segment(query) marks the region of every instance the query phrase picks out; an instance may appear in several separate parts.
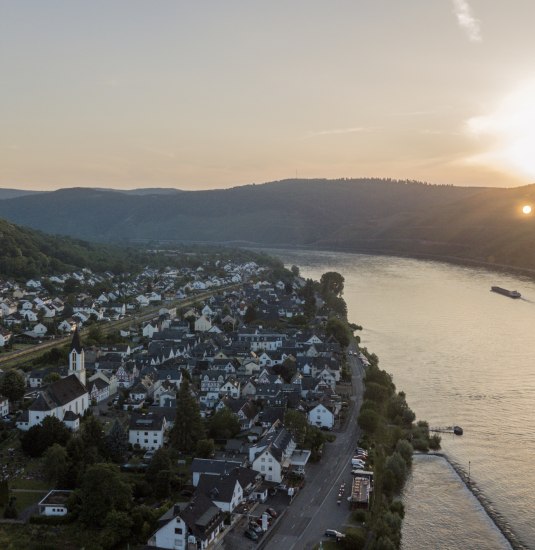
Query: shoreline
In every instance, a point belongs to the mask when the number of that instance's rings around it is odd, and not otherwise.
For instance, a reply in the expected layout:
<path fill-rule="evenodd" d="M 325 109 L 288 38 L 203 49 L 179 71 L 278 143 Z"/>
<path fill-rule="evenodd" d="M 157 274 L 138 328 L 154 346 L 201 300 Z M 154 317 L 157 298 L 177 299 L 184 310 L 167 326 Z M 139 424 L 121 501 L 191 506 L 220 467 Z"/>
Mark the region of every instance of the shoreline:
<path fill-rule="evenodd" d="M 447 462 L 462 481 L 464 485 L 472 494 L 477 500 L 487 515 L 511 546 L 513 550 L 529 550 L 512 530 L 507 521 L 494 507 L 492 503 L 480 489 L 475 482 L 470 479 L 467 473 L 458 463 L 454 461 L 445 453 L 434 451 L 427 453 L 415 453 L 415 455 L 424 456 L 435 456 L 441 458 Z"/>

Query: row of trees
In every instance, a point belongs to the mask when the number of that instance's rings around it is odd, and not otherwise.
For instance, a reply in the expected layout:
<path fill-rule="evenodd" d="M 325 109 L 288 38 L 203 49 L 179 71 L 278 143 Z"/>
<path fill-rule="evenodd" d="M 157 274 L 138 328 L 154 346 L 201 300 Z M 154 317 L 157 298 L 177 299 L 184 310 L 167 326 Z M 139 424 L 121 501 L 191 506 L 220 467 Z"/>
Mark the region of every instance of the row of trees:
<path fill-rule="evenodd" d="M 370 515 L 367 519 L 367 525 L 373 536 L 373 550 L 393 550 L 399 547 L 401 539 L 401 526 L 404 513 L 402 504 L 394 498 L 401 493 L 412 463 L 412 458 L 414 447 L 427 451 L 430 447 L 439 448 L 440 438 L 436 437 L 430 438 L 425 421 L 414 425 L 415 415 L 408 405 L 404 392 L 397 392 L 390 374 L 379 368 L 377 357 L 365 351 L 372 364 L 366 370 L 364 399 L 359 413 L 358 422 L 365 435 L 365 441 L 373 450 L 370 457 L 373 462 L 375 478 L 374 485 L 373 502 Z"/>

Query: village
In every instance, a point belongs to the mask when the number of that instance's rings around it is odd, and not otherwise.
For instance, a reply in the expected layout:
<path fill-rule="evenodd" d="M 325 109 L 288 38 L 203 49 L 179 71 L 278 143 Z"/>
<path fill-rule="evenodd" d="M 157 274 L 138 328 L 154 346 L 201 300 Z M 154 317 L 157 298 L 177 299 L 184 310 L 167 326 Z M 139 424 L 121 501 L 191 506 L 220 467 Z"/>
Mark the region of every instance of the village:
<path fill-rule="evenodd" d="M 1 306 L 4 342 L 18 335 L 40 341 L 66 334 L 69 341 L 65 365 L 24 366 L 14 371 L 24 378 L 24 395 L 16 405 L 3 396 L 1 402 L 6 429 L 19 433 L 24 447 L 25 435 L 48 426 L 51 416 L 65 424 L 73 441 L 92 430 L 105 442 L 113 439 L 121 451 L 114 458 L 123 475 L 138 478 L 150 475 L 157 488 L 138 502 L 171 503 L 141 536 L 148 548 L 207 548 L 222 545 L 230 548 L 254 546 L 275 525 L 306 482 L 308 465 L 320 462 L 325 445 L 333 441 L 347 418 L 351 395 L 351 361 L 356 361 L 357 350 L 347 352 L 350 331 L 327 304 L 339 291 L 319 287 L 288 271 L 285 280 L 274 278 L 272 271 L 253 262 L 161 270 L 144 269 L 143 273 L 93 297 L 81 291 L 70 306 L 44 289 L 41 281 L 32 280 L 23 285 L 3 282 Z M 73 518 L 73 495 L 79 488 L 80 478 L 69 483 L 63 474 L 56 476 L 54 486 L 30 509 L 16 511 L 26 520 L 39 515 L 48 518 Z M 56 284 L 99 288 L 104 279 L 85 270 L 51 280 Z M 371 479 L 363 475 L 356 506 L 366 508 L 370 499 Z M 4 467 L 4 481 L 25 472 Z M 215 268 L 226 276 L 214 276 Z M 120 329 L 112 326 L 123 319 Z M 180 419 L 189 417 L 186 427 Z M 368 362 L 361 353 L 358 361 Z"/>

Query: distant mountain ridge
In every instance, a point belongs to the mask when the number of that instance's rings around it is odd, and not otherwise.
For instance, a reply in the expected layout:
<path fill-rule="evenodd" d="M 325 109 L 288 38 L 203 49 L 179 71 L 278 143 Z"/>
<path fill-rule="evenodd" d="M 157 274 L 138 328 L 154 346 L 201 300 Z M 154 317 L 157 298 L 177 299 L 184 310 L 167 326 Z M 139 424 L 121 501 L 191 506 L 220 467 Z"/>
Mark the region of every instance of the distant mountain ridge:
<path fill-rule="evenodd" d="M 523 203 L 535 204 L 535 185 L 511 189 L 439 186 L 417 182 L 376 179 L 288 180 L 221 190 L 158 193 L 138 194 L 109 190 L 76 188 L 0 200 L 0 217 L 52 233 L 66 234 L 90 240 L 131 242 L 165 241 L 188 242 L 236 242 L 266 246 L 302 246 L 360 252 L 401 254 L 442 258 L 472 260 L 535 270 L 535 217 L 524 216 L 519 212 Z"/>

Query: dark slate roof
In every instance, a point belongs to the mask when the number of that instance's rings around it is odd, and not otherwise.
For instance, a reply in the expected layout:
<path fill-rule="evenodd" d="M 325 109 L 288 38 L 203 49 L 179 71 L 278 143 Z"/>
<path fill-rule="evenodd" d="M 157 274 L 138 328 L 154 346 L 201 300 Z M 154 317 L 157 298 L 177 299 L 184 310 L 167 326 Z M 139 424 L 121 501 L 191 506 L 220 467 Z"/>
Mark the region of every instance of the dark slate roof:
<path fill-rule="evenodd" d="M 78 353 L 81 353 L 83 348 L 82 348 L 79 335 L 78 328 L 76 327 L 73 333 L 71 345 L 71 351 L 74 350 Z"/>
<path fill-rule="evenodd" d="M 209 539 L 212 532 L 222 523 L 224 516 L 220 510 L 209 498 L 202 494 L 197 494 L 186 508 L 180 512 L 180 515 L 187 525 L 189 530 L 196 536 L 204 540 Z"/>
<path fill-rule="evenodd" d="M 30 410 L 42 411 L 49 410 L 62 406 L 87 393 L 85 388 L 75 375 L 71 375 L 63 379 L 56 381 L 43 390 L 38 397 L 30 407 Z"/>
<path fill-rule="evenodd" d="M 191 465 L 191 471 L 196 472 L 212 474 L 219 474 L 219 475 L 228 473 L 235 468 L 242 466 L 242 463 L 238 461 L 214 460 L 208 459 L 194 458 Z"/>
<path fill-rule="evenodd" d="M 196 490 L 196 494 L 203 494 L 214 501 L 224 502 L 229 503 L 232 499 L 237 481 L 236 477 L 231 475 L 221 476 L 217 476 L 206 474 L 201 474 L 199 478 L 199 482 Z"/>
<path fill-rule="evenodd" d="M 160 414 L 151 412 L 147 414 L 132 414 L 130 421 L 129 429 L 132 430 L 140 430 L 138 431 L 147 430 L 145 431 L 152 430 L 161 430 L 163 425 L 164 416 Z"/>

